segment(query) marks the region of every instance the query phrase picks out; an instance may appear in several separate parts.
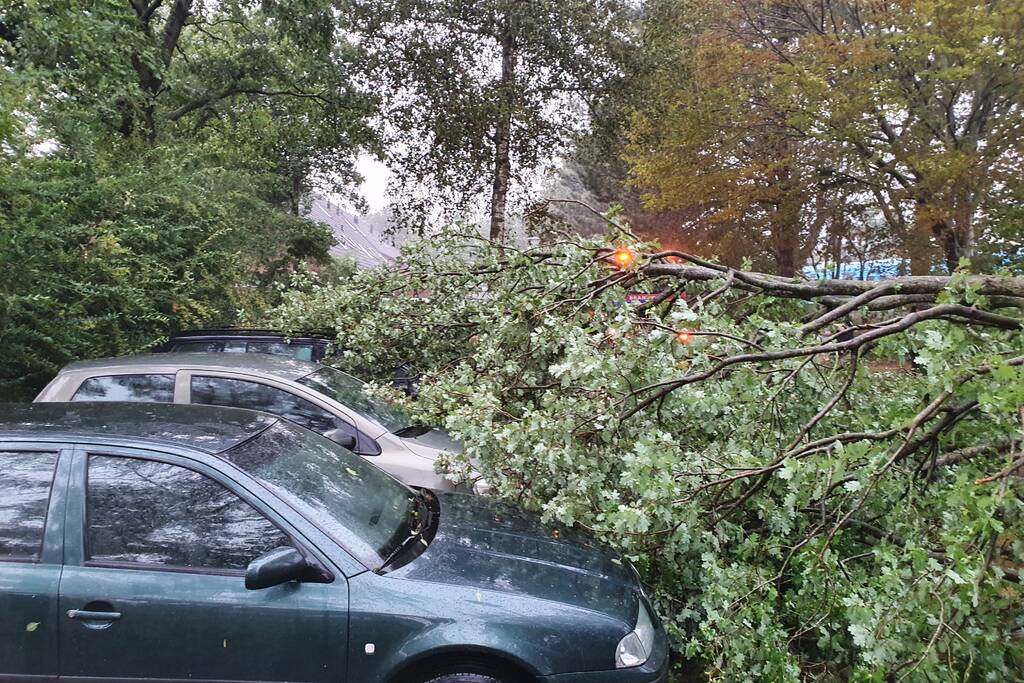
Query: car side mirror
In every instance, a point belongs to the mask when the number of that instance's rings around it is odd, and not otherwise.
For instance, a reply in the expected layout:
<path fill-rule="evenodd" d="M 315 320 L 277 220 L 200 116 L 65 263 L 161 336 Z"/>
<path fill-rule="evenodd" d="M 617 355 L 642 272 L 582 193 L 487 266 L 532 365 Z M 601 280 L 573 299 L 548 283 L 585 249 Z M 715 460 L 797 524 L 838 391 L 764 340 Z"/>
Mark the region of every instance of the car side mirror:
<path fill-rule="evenodd" d="M 312 566 L 301 553 L 290 545 L 273 549 L 253 560 L 248 566 L 245 573 L 245 587 L 250 590 L 258 590 L 305 578 Z"/>
<path fill-rule="evenodd" d="M 334 428 L 324 432 L 323 436 L 347 449 L 352 450 L 356 447 L 356 438 L 351 434 L 339 428 Z"/>

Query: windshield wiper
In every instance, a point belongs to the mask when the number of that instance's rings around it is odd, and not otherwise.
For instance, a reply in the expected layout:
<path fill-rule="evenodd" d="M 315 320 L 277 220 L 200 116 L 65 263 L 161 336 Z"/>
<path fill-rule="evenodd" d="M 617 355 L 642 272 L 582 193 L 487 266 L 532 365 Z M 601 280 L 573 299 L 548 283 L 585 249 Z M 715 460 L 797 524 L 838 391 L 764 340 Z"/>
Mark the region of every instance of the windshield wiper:
<path fill-rule="evenodd" d="M 422 542 L 426 547 L 426 543 L 423 539 L 421 532 L 416 532 L 405 539 L 393 550 L 380 566 L 373 571 L 379 574 L 401 554 L 409 545 L 418 540 Z"/>
<path fill-rule="evenodd" d="M 422 491 L 417 493 L 410 501 L 415 505 L 409 512 L 411 533 L 394 549 L 374 571 L 379 574 L 397 558 L 401 555 L 406 548 L 418 541 L 425 547 L 429 544 L 423 537 L 424 531 L 430 527 L 432 516 L 432 511 Z"/>
<path fill-rule="evenodd" d="M 432 427 L 420 424 L 414 424 L 402 428 L 394 432 L 394 435 L 403 438 L 420 436 L 431 431 Z"/>

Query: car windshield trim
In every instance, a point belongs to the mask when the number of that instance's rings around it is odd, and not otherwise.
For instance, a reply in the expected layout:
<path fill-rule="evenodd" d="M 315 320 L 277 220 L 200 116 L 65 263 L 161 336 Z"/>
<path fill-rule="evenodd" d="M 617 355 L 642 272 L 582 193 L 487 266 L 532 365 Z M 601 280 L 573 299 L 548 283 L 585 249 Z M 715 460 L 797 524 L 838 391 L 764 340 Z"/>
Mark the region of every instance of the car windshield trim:
<path fill-rule="evenodd" d="M 364 390 L 366 383 L 351 375 L 330 366 L 324 366 L 296 380 L 300 384 L 316 391 L 342 404 L 378 425 L 387 432 L 396 433 L 413 425 L 413 420 L 400 409 L 381 398 L 369 395 Z"/>

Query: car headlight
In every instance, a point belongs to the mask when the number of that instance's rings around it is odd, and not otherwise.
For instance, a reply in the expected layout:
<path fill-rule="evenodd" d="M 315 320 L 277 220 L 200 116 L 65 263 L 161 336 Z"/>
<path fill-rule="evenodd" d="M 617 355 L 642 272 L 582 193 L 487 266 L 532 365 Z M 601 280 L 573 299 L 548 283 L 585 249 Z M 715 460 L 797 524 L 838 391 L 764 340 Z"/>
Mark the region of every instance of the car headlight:
<path fill-rule="evenodd" d="M 655 631 L 652 619 L 643 601 L 639 599 L 639 606 L 636 627 L 620 641 L 616 649 L 616 668 L 628 668 L 640 666 L 645 663 L 651 654 L 655 637 Z"/>

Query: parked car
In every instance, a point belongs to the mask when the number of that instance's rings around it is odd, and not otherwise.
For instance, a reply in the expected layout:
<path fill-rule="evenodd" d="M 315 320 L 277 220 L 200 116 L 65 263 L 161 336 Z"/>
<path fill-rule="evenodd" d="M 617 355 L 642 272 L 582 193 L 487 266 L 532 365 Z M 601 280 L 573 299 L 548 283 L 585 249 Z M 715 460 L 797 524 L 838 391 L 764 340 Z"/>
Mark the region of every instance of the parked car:
<path fill-rule="evenodd" d="M 312 332 L 294 336 L 288 336 L 278 331 L 240 328 L 184 330 L 153 349 L 155 353 L 172 352 L 245 353 L 262 353 L 285 356 L 299 360 L 321 362 L 332 355 L 332 334 L 328 332 Z M 414 398 L 418 395 L 419 377 L 407 362 L 393 368 L 393 386 Z"/>
<path fill-rule="evenodd" d="M 236 409 L 162 404 L 73 403 L 0 406 L 0 680 L 235 681 L 298 681 L 324 683 L 646 683 L 666 680 L 666 636 L 629 565 L 586 535 L 544 526 L 533 516 L 484 497 L 414 491 L 325 438 L 271 415 Z"/>
<path fill-rule="evenodd" d="M 327 333 L 312 333 L 295 336 L 288 336 L 278 331 L 234 328 L 185 330 L 173 336 L 167 341 L 153 349 L 154 352 L 198 352 L 221 353 L 262 353 L 284 356 L 304 361 L 321 362 L 329 353 L 332 336 Z"/>
<path fill-rule="evenodd" d="M 66 366 L 34 400 L 38 402 L 93 401 L 133 401 L 217 405 L 265 411 L 288 419 L 338 442 L 410 485 L 441 490 L 452 490 L 456 485 L 435 471 L 434 462 L 444 451 L 461 452 L 461 446 L 443 431 L 416 424 L 402 411 L 380 399 L 365 395 L 363 382 L 334 368 L 280 356 L 261 354 L 196 353 L 162 353 L 78 362 Z M 484 492 L 486 483 L 463 482 L 462 488 Z"/>
<path fill-rule="evenodd" d="M 417 373 L 413 365 L 409 363 L 404 363 L 393 369 L 392 386 L 401 391 L 410 397 L 417 398 L 419 393 L 419 388 L 421 380 L 421 375 Z"/>

